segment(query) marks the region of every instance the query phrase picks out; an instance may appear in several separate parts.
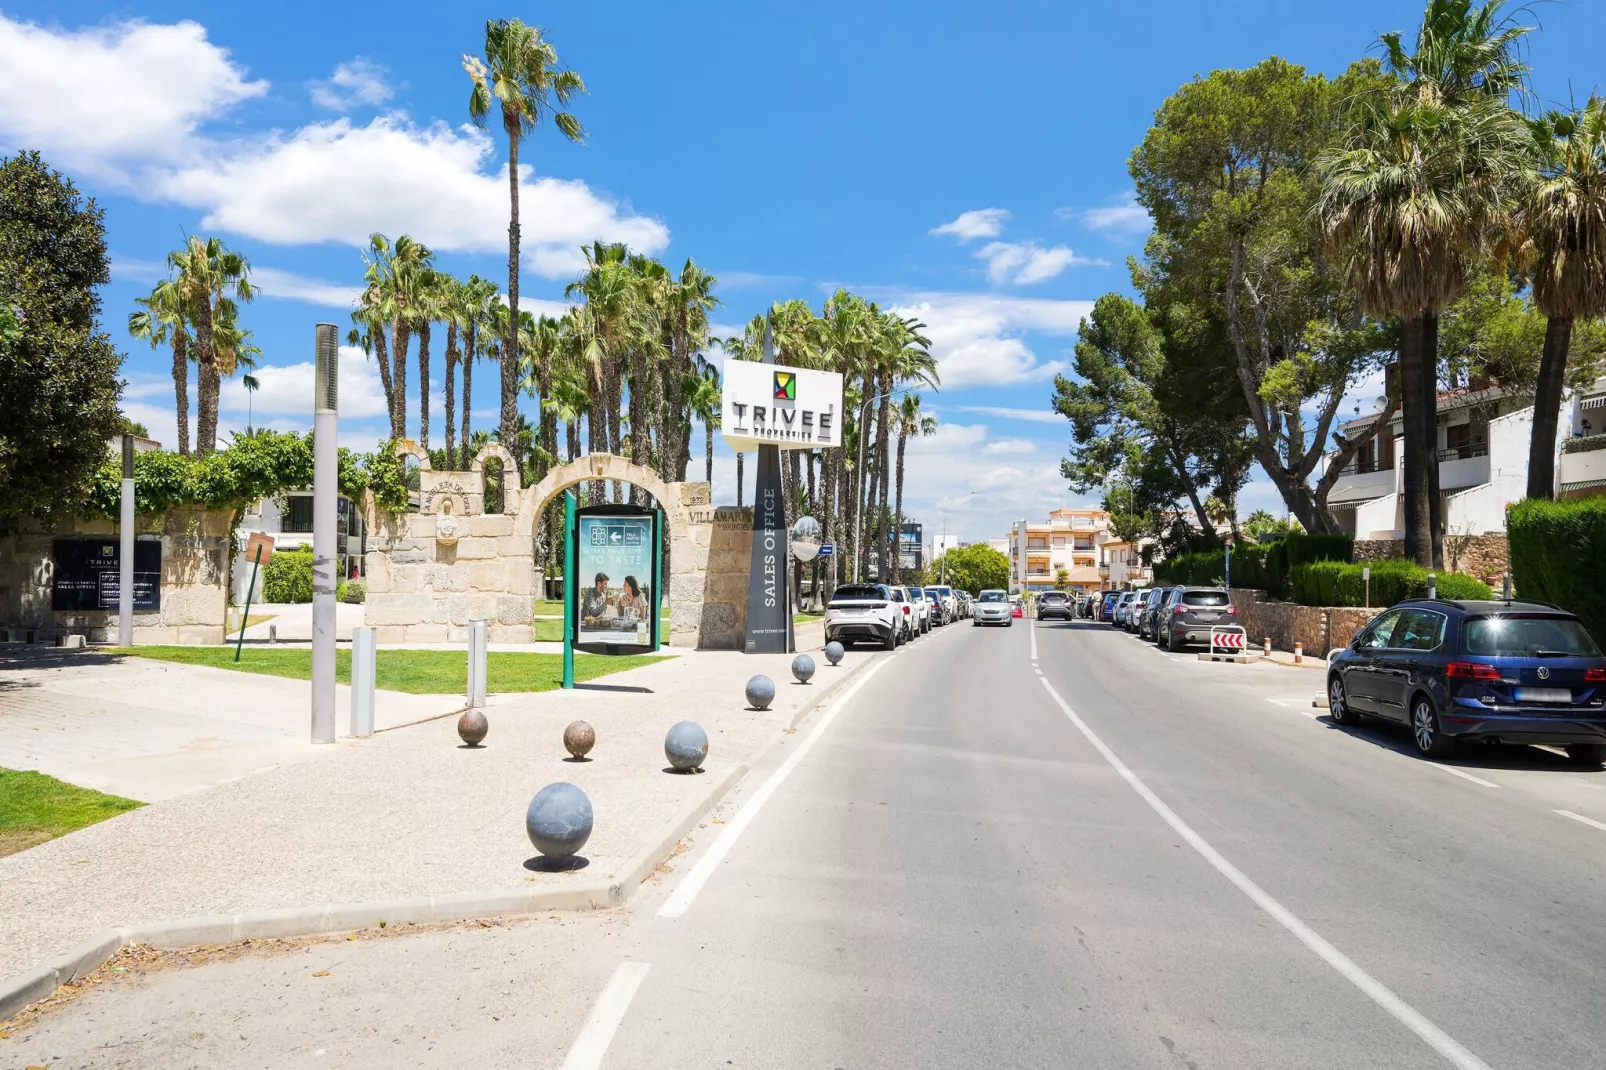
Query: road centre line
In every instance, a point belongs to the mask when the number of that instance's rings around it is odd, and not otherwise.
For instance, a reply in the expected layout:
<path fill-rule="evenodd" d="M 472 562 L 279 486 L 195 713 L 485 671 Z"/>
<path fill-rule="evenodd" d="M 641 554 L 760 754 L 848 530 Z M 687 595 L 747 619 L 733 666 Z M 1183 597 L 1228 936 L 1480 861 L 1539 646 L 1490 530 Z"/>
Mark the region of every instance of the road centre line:
<path fill-rule="evenodd" d="M 764 782 L 729 821 L 704 855 L 692 866 L 657 912 L 657 917 L 678 918 L 684 913 L 762 807 L 800 763 L 838 714 L 890 659 L 882 659 L 868 669 L 824 714 L 814 729 Z"/>
<path fill-rule="evenodd" d="M 1468 773 L 1463 770 L 1433 762 L 1424 762 L 1423 764 L 1439 769 L 1445 772 L 1473 782 L 1485 787 L 1494 788 L 1499 788 L 1500 785 Z"/>
<path fill-rule="evenodd" d="M 1030 654 L 1031 660 L 1035 662 L 1038 658 L 1037 642 L 1035 632 L 1035 618 L 1027 618 L 1026 622 L 1030 636 Z"/>
<path fill-rule="evenodd" d="M 1556 809 L 1553 812 L 1606 832 L 1606 823 L 1601 822 L 1567 810 L 1561 809 Z"/>
<path fill-rule="evenodd" d="M 626 961 L 620 964 L 608 981 L 565 1058 L 561 1070 L 595 1070 L 600 1067 L 613 1038 L 636 993 L 650 968 L 650 964 Z"/>
<path fill-rule="evenodd" d="M 1250 899 L 1348 981 L 1460 1070 L 1490 1070 L 1489 1066 L 1369 974 L 1252 881 L 1189 826 L 1136 775 L 1115 754 L 1070 707 L 1045 677 L 1042 686 L 1072 723 L 1107 762 L 1167 824 L 1217 870 Z"/>

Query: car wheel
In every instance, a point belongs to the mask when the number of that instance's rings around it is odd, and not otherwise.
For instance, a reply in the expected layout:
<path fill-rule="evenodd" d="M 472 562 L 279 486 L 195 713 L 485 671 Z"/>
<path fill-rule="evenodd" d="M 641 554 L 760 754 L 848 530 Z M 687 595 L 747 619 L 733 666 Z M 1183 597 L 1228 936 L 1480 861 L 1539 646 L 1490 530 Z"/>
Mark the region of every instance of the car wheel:
<path fill-rule="evenodd" d="M 889 651 L 893 651 L 897 649 L 897 643 L 896 636 L 892 635 L 882 642 L 882 649 Z"/>
<path fill-rule="evenodd" d="M 1412 727 L 1413 739 L 1419 752 L 1427 758 L 1448 758 L 1454 753 L 1455 740 L 1442 732 L 1439 719 L 1431 701 L 1424 696 L 1417 695 L 1412 707 Z"/>
<path fill-rule="evenodd" d="M 1336 724 L 1350 726 L 1358 724 L 1361 716 L 1348 705 L 1342 678 L 1336 674 L 1330 678 L 1328 686 L 1329 711 L 1331 720 Z"/>
<path fill-rule="evenodd" d="M 1592 743 L 1590 744 L 1571 744 L 1566 746 L 1565 750 L 1570 760 L 1579 766 L 1598 767 L 1606 763 L 1606 744 Z"/>

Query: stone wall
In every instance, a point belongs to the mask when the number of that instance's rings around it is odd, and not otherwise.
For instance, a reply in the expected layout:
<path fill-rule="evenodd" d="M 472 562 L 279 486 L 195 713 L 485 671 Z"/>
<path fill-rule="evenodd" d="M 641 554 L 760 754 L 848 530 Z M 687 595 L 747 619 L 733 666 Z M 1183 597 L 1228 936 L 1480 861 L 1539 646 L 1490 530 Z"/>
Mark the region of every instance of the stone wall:
<path fill-rule="evenodd" d="M 1498 588 L 1509 565 L 1508 541 L 1505 534 L 1496 532 L 1473 536 L 1447 535 L 1443 543 L 1447 569 L 1477 578 Z M 1357 562 L 1404 558 L 1403 540 L 1357 540 L 1354 545 L 1354 555 Z"/>
<path fill-rule="evenodd" d="M 753 512 L 751 507 L 722 506 L 713 509 L 705 576 L 701 585 L 697 645 L 704 649 L 728 649 L 741 650 L 745 648 L 748 581 L 751 563 Z M 673 604 L 673 613 L 681 612 L 680 604 Z"/>
<path fill-rule="evenodd" d="M 533 540 L 515 533 L 516 517 L 506 514 L 452 515 L 456 539 L 437 539 L 438 515 L 410 514 L 378 515 L 370 531 L 365 566 L 367 588 L 364 623 L 376 628 L 379 643 L 466 642 L 469 620 L 486 619 L 491 642 L 531 642 L 534 604 Z"/>
<path fill-rule="evenodd" d="M 1256 590 L 1234 589 L 1230 596 L 1238 611 L 1238 621 L 1245 629 L 1250 647 L 1259 647 L 1267 636 L 1275 649 L 1292 651 L 1295 643 L 1302 643 L 1305 651 L 1321 658 L 1332 648 L 1347 646 L 1351 640 L 1382 609 L 1349 607 L 1309 607 L 1285 602 L 1267 601 L 1264 592 Z"/>
<path fill-rule="evenodd" d="M 136 539 L 160 539 L 162 546 L 162 572 L 159 610 L 134 613 L 134 641 L 136 645 L 213 644 L 224 642 L 232 513 L 227 510 L 174 509 L 161 516 L 140 516 L 136 522 Z M 0 630 L 34 631 L 37 641 L 50 642 L 66 634 L 83 634 L 89 642 L 116 642 L 118 623 L 116 611 L 56 612 L 50 608 L 53 573 L 52 539 L 75 536 L 116 536 L 117 524 L 110 520 L 76 520 L 47 531 L 0 536 Z"/>

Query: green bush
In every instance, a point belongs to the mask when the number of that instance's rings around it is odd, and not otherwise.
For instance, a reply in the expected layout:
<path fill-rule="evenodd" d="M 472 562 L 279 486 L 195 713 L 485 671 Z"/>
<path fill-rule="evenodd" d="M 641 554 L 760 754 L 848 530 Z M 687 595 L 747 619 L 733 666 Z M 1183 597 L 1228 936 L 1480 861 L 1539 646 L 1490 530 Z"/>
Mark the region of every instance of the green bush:
<path fill-rule="evenodd" d="M 1606 606 L 1600 595 L 1606 588 L 1606 497 L 1593 497 L 1561 501 L 1525 500 L 1510 506 L 1507 523 L 1510 563 L 1515 588 L 1523 596 L 1552 602 L 1576 614 L 1599 643 L 1606 645 Z"/>
<path fill-rule="evenodd" d="M 1360 606 L 1385 607 L 1406 599 L 1423 597 L 1427 595 L 1429 571 L 1406 560 L 1386 560 L 1371 562 L 1370 595 L 1368 600 L 1362 564 L 1329 560 L 1291 566 L 1290 579 L 1294 602 L 1309 606 Z M 1437 575 L 1436 589 L 1439 597 L 1453 599 L 1489 599 L 1493 594 L 1487 585 L 1471 577 L 1453 573 Z"/>
<path fill-rule="evenodd" d="M 1185 584 L 1190 585 L 1218 585 L 1222 583 L 1224 570 L 1224 555 L 1220 552 L 1208 551 L 1204 552 L 1181 554 L 1168 558 L 1155 565 L 1156 582 L 1163 585 Z"/>
<path fill-rule="evenodd" d="M 1271 597 L 1283 599 L 1295 598 L 1291 575 L 1293 567 L 1321 561 L 1349 562 L 1353 560 L 1353 539 L 1345 535 L 1315 535 L 1294 531 L 1269 547 L 1266 562 L 1266 589 Z"/>
<path fill-rule="evenodd" d="M 336 595 L 340 601 L 353 604 L 361 604 L 365 602 L 366 590 L 364 581 L 351 581 L 340 584 Z"/>
<path fill-rule="evenodd" d="M 263 570 L 262 600 L 271 603 L 307 603 L 312 601 L 312 562 L 313 556 L 310 546 L 275 552 Z"/>

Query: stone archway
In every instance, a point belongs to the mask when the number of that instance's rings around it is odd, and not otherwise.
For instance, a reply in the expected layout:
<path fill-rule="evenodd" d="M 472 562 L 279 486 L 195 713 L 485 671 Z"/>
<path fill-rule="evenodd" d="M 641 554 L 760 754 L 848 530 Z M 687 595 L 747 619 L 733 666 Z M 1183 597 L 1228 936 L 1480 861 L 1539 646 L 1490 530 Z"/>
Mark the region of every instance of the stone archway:
<path fill-rule="evenodd" d="M 716 513 L 710 502 L 710 485 L 705 482 L 664 482 L 655 471 L 613 454 L 590 454 L 550 470 L 541 481 L 524 491 L 515 522 L 515 534 L 533 541 L 539 533 L 544 508 L 558 494 L 585 481 L 614 480 L 631 484 L 653 496 L 664 510 L 672 572 L 667 583 L 671 609 L 671 645 L 741 650 L 744 640 L 747 555 L 715 546 L 714 530 Z"/>

